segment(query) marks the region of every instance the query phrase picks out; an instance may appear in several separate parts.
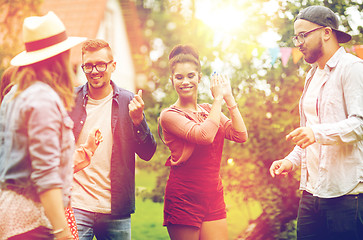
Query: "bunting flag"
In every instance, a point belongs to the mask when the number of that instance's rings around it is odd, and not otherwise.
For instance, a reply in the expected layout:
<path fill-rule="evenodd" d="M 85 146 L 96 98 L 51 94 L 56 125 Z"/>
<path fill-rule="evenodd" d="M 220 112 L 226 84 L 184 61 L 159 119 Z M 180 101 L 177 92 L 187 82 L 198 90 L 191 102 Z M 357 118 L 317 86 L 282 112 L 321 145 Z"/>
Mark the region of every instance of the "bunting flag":
<path fill-rule="evenodd" d="M 303 55 L 298 48 L 292 48 L 292 53 L 293 61 L 295 64 L 301 59 Z"/>
<path fill-rule="evenodd" d="M 280 47 L 281 59 L 282 63 L 284 67 L 286 67 L 289 59 L 292 52 L 292 48 L 286 47 L 282 47 L 281 49 Z"/>
<path fill-rule="evenodd" d="M 345 48 L 346 52 L 353 54 L 355 51 L 355 47 L 353 46 L 349 47 L 347 47 Z"/>
<path fill-rule="evenodd" d="M 355 45 L 354 48 L 355 53 L 356 53 L 359 58 L 363 59 L 363 45 Z"/>
<path fill-rule="evenodd" d="M 269 55 L 271 60 L 271 65 L 274 65 L 279 56 L 281 58 L 281 62 L 284 67 L 286 67 L 291 56 L 294 64 L 297 64 L 299 60 L 303 57 L 303 55 L 298 48 L 294 47 L 295 48 L 285 47 L 275 47 L 266 49 L 256 44 L 248 44 L 246 54 L 244 57 L 251 59 L 252 57 L 256 58 L 260 58 L 263 52 Z M 363 59 L 363 45 L 356 45 L 349 47 L 345 47 L 345 50 L 349 53 L 353 54 L 362 59 Z"/>
<path fill-rule="evenodd" d="M 277 58 L 280 51 L 280 48 L 276 47 L 274 48 L 269 48 L 269 50 L 271 58 L 271 65 L 273 65 L 275 63 Z"/>

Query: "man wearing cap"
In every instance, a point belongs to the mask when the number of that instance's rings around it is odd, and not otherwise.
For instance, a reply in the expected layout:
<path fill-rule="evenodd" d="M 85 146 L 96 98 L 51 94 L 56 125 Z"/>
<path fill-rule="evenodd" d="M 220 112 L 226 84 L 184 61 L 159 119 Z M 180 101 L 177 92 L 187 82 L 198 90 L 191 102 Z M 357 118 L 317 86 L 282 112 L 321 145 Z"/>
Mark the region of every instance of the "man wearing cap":
<path fill-rule="evenodd" d="M 103 40 L 97 39 L 91 39 L 84 42 L 82 46 L 82 67 L 88 82 L 84 85 L 77 88 L 76 93 L 75 106 L 70 115 L 74 122 L 75 126 L 73 130 L 77 146 L 84 142 L 90 129 L 97 127 L 102 132 L 103 140 L 95 152 L 90 165 L 74 175 L 72 201 L 80 239 L 83 240 L 87 239 L 92 240 L 94 235 L 99 239 L 131 239 L 131 221 L 130 216 L 135 210 L 135 154 L 147 161 L 151 159 L 156 149 L 156 143 L 148 126 L 143 112 L 144 104 L 140 91 L 136 95 L 119 87 L 111 80 L 111 76 L 116 66 L 109 44 Z"/>
<path fill-rule="evenodd" d="M 351 39 L 350 35 L 338 30 L 339 21 L 336 15 L 328 8 L 321 6 L 310 6 L 301 11 L 297 16 L 294 23 L 294 33 L 293 42 L 303 54 L 305 61 L 313 65 L 307 75 L 305 85 L 300 102 L 300 127 L 289 133 L 285 138 L 296 144 L 295 148 L 288 156 L 281 160 L 274 161 L 270 168 L 270 176 L 284 175 L 301 166 L 300 189 L 302 193 L 298 211 L 297 230 L 297 239 L 363 239 L 363 60 L 348 53 L 338 44 L 347 42 Z"/>

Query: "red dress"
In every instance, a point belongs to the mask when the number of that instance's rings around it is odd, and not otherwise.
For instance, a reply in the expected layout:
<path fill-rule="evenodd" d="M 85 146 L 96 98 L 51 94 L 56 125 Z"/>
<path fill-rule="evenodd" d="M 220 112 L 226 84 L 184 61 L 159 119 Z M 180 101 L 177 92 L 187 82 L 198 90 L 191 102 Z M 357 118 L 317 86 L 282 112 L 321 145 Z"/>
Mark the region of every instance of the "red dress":
<path fill-rule="evenodd" d="M 238 142 L 243 142 L 246 136 L 246 132 L 237 132 L 232 127 L 231 121 L 223 113 L 219 124 L 207 119 L 211 107 L 207 103 L 202 105 L 205 112 L 193 112 L 181 109 L 173 106 L 163 111 L 160 118 L 166 144 L 171 151 L 171 156 L 167 163 L 171 168 L 165 191 L 164 202 L 164 226 L 169 224 L 179 224 L 200 227 L 201 223 L 205 221 L 212 221 L 226 218 L 226 213 L 223 195 L 223 187 L 220 175 L 220 166 L 224 140 L 226 138 Z"/>

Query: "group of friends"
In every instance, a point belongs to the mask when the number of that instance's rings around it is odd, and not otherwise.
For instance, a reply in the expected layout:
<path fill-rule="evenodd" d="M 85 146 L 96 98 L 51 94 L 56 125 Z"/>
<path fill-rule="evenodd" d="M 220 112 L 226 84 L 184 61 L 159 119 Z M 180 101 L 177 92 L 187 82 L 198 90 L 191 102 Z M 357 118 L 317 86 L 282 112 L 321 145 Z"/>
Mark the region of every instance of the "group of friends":
<path fill-rule="evenodd" d="M 147 162 L 156 152 L 156 143 L 146 121 L 142 91 L 135 94 L 117 86 L 110 78 L 117 65 L 109 45 L 105 40 L 68 37 L 63 23 L 52 11 L 45 15 L 25 18 L 23 25 L 23 36 L 26 50 L 13 58 L 10 66 L 2 76 L 0 125 L 0 239 L 94 239 L 131 239 L 131 215 L 135 210 L 135 154 Z M 297 220 L 297 239 L 363 239 L 363 60 L 346 52 L 339 44 L 350 41 L 351 36 L 339 30 L 338 17 L 328 8 L 321 6 L 309 6 L 295 17 L 293 43 L 303 53 L 305 61 L 311 64 L 300 101 L 300 126 L 285 137 L 296 145 L 292 152 L 283 159 L 274 161 L 269 170 L 272 177 L 285 175 L 296 169 L 301 168 L 300 190 L 302 191 Z M 226 209 L 220 172 L 224 139 L 240 143 L 248 139 L 247 129 L 232 92 L 229 78 L 221 73 L 210 76 L 210 88 L 213 98 L 213 103 L 198 103 L 198 86 L 202 77 L 199 53 L 193 46 L 180 44 L 174 47 L 169 55 L 170 80 L 178 96 L 175 103 L 161 112 L 159 122 L 164 140 L 171 153 L 165 164 L 171 167 L 164 194 L 164 224 L 172 240 L 228 240 Z M 70 48 L 82 43 L 82 69 L 87 79 L 84 85 L 73 88 L 74 76 L 70 62 Z M 228 110 L 229 118 L 221 112 L 224 104 Z"/>

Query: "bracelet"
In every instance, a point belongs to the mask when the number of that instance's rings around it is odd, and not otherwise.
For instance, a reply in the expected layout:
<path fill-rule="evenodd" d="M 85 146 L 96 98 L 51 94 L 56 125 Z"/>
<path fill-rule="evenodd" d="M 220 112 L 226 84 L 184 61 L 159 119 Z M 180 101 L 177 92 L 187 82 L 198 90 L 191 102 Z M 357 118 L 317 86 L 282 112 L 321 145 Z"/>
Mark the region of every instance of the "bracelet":
<path fill-rule="evenodd" d="M 53 235 L 60 233 L 64 231 L 69 227 L 67 225 L 66 227 L 59 229 L 53 231 L 52 234 L 55 234 Z"/>
<path fill-rule="evenodd" d="M 228 106 L 227 104 L 227 107 L 229 111 L 233 110 L 237 108 L 237 102 L 236 104 L 232 106 Z"/>

